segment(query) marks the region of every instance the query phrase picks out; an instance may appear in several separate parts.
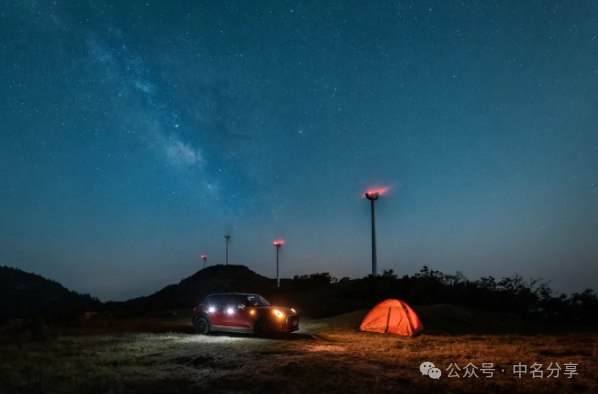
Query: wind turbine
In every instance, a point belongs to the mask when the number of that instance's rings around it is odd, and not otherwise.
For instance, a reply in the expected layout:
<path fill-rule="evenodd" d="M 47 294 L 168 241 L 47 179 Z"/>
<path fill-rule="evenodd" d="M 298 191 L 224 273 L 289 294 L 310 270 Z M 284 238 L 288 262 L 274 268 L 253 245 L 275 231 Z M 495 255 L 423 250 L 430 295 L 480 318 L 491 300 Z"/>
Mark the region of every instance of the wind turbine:
<path fill-rule="evenodd" d="M 276 279 L 277 287 L 280 287 L 279 270 L 279 251 L 281 245 L 285 242 L 281 240 L 277 240 L 279 241 L 274 241 L 273 244 L 276 248 Z"/>
<path fill-rule="evenodd" d="M 375 276 L 377 275 L 377 256 L 376 237 L 375 214 L 375 201 L 378 200 L 379 196 L 384 193 L 387 189 L 380 189 L 382 190 L 369 191 L 364 194 L 366 198 L 371 201 L 372 225 L 372 275 Z"/>
<path fill-rule="evenodd" d="M 224 236 L 226 239 L 226 265 L 228 265 L 229 257 L 229 244 L 230 234 Z"/>

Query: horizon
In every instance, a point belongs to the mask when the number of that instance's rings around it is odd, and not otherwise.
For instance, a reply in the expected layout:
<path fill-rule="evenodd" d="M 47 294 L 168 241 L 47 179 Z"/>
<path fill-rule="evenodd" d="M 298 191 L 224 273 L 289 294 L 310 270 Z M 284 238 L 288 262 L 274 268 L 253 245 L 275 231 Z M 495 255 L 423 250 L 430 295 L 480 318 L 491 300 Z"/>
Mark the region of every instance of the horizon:
<path fill-rule="evenodd" d="M 202 255 L 207 255 L 207 266 L 225 263 L 225 234 L 230 234 L 230 265 L 244 265 L 260 275 L 276 277 L 276 240 L 285 240 L 280 249 L 281 278 L 328 271 L 334 277 L 362 278 L 371 272 L 370 204 L 364 196 L 365 191 L 384 190 L 376 204 L 378 274 L 391 269 L 400 276 L 417 273 L 423 266 L 449 274 L 459 271 L 472 281 L 483 276 L 542 278 L 559 294 L 598 288 L 598 132 L 597 4 L 548 1 L 537 7 L 524 2 L 453 4 L 437 1 L 370 5 L 355 1 L 315 3 L 280 2 L 208 4 L 204 5 L 142 1 L 96 3 L 70 0 L 60 4 L 28 1 L 0 6 L 0 57 L 4 62 L 0 76 L 0 166 L 0 264 L 39 274 L 77 292 L 114 300 L 149 295 L 202 269 Z"/>
<path fill-rule="evenodd" d="M 44 276 L 34 272 L 25 271 L 20 268 L 0 265 L 0 268 L 18 269 L 28 274 L 36 275 L 59 284 L 68 290 L 81 294 L 86 294 L 97 299 L 102 303 L 113 302 L 126 302 L 137 298 L 141 298 L 151 296 L 172 285 L 177 285 L 207 269 L 215 267 L 243 267 L 257 275 L 267 278 L 274 282 L 276 281 L 276 277 L 261 274 L 242 264 L 216 264 L 212 266 L 207 266 L 179 280 L 178 282 L 166 284 L 159 288 L 151 290 L 147 293 L 119 299 L 103 299 L 94 294 L 77 291 L 77 289 L 71 288 L 56 280 Z M 551 287 L 551 283 L 540 278 L 526 277 L 520 277 L 524 282 L 529 283 L 533 280 L 536 281 L 535 286 L 536 287 L 542 284 L 546 284 L 551 288 L 553 297 L 558 297 L 562 294 L 569 296 L 576 294 L 580 294 L 586 290 L 590 290 L 595 292 L 595 288 L 586 288 L 567 293 L 558 291 Z M 400 279 L 405 276 L 412 277 L 426 268 L 430 271 L 437 271 L 442 274 L 453 275 L 462 273 L 458 271 L 454 273 L 440 271 L 428 266 L 423 266 L 416 272 L 396 276 Z M 337 281 L 346 278 L 350 280 L 363 280 L 371 275 L 367 275 L 362 277 L 337 277 L 331 274 L 330 276 L 332 280 Z M 485 277 L 493 277 L 498 282 L 504 279 L 519 276 L 519 274 L 515 273 L 514 274 L 502 277 L 494 277 L 491 274 Z M 465 280 L 475 282 L 482 278 L 471 278 L 464 275 Z M 295 275 L 288 277 L 280 277 L 281 281 L 285 280 L 292 281 Z M 325 274 L 330 272 L 314 272 L 303 275 Z M 385 272 L 380 272 L 377 276 L 382 276 Z M 397 274 L 393 270 L 392 274 Z M 332 285 L 337 282 L 331 282 Z"/>

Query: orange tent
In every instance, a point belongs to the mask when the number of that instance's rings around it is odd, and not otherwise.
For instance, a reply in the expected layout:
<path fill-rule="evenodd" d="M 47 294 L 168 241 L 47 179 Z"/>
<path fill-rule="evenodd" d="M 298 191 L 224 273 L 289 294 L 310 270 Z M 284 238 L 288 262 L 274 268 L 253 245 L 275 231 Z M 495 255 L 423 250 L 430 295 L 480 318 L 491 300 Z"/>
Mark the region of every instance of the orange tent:
<path fill-rule="evenodd" d="M 367 331 L 385 333 L 390 333 L 400 335 L 413 336 L 419 334 L 423 329 L 423 325 L 413 310 L 405 303 L 399 300 L 390 299 L 377 304 L 367 315 L 359 328 L 363 331 Z"/>

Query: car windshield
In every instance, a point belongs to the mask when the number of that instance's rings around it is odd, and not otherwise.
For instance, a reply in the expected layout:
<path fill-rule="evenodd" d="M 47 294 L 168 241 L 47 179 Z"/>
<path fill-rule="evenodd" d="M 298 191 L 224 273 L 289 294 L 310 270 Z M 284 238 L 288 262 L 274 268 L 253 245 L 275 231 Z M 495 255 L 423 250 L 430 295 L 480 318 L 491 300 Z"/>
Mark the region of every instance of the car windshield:
<path fill-rule="evenodd" d="M 247 306 L 252 307 L 268 306 L 270 305 L 268 301 L 267 301 L 262 297 L 258 295 L 250 295 L 252 296 L 247 296 Z"/>

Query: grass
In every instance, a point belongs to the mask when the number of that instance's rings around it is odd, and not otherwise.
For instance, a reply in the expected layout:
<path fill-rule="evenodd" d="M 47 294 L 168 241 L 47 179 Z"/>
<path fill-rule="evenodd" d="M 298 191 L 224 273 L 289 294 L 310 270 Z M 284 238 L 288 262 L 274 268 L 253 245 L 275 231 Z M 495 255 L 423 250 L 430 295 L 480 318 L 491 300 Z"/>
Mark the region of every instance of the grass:
<path fill-rule="evenodd" d="M 423 335 L 413 338 L 354 331 L 366 312 L 357 312 L 328 319 L 304 321 L 300 332 L 282 338 L 265 340 L 241 335 L 221 335 L 199 336 L 192 334 L 188 317 L 117 320 L 111 324 L 90 321 L 70 328 L 53 327 L 48 341 L 33 341 L 28 335 L 4 332 L 0 338 L 0 392 L 13 393 L 199 393 L 349 393 L 441 393 L 478 393 L 482 392 L 527 393 L 581 393 L 598 392 L 598 336 L 592 332 L 569 333 L 484 333 L 484 323 L 496 324 L 495 316 L 450 309 L 454 306 L 415 308 L 426 327 Z M 540 362 L 545 370 L 549 363 L 578 363 L 577 374 L 570 379 L 562 375 L 557 378 L 533 378 L 528 374 L 519 378 L 512 373 L 513 365 L 520 362 L 527 366 Z M 493 363 L 497 370 L 492 378 L 487 379 L 478 371 L 479 378 L 448 378 L 446 369 L 452 362 L 462 368 L 471 362 L 480 368 L 482 363 Z M 429 360 L 442 370 L 441 379 L 434 380 L 420 373 L 419 364 Z M 454 330 L 463 330 L 463 319 L 468 319 L 475 332 L 454 334 Z M 505 328 L 529 330 L 525 325 L 503 319 Z M 452 312 L 453 320 L 448 322 L 442 314 Z"/>

